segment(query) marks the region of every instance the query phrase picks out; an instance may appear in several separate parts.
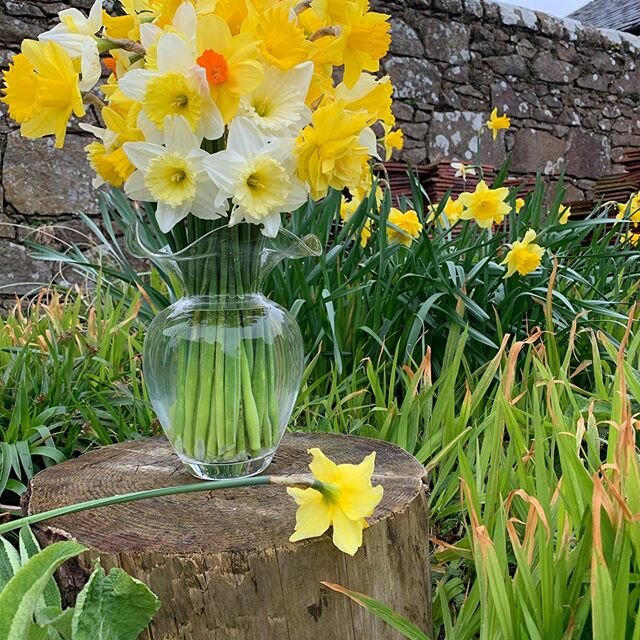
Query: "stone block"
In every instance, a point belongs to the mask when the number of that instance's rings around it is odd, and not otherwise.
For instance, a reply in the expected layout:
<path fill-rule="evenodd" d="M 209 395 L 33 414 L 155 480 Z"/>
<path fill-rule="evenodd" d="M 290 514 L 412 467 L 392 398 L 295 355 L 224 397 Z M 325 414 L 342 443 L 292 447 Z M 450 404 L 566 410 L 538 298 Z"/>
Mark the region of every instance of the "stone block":
<path fill-rule="evenodd" d="M 416 57 L 424 55 L 424 48 L 422 43 L 415 30 L 401 19 L 393 18 L 390 20 L 391 28 L 391 43 L 390 52 L 394 55 Z"/>
<path fill-rule="evenodd" d="M 440 88 L 440 75 L 436 66 L 426 59 L 391 57 L 385 62 L 385 68 L 392 80 L 395 90 L 395 97 L 402 99 L 411 99 L 418 102 L 423 101 L 437 105 Z"/>
<path fill-rule="evenodd" d="M 577 127 L 569 136 L 567 155 L 567 173 L 572 176 L 583 178 L 597 178 L 611 172 L 612 144 L 606 135 L 591 132 Z"/>
<path fill-rule="evenodd" d="M 510 166 L 511 170 L 517 173 L 534 174 L 539 171 L 546 175 L 558 175 L 564 166 L 565 141 L 549 132 L 527 128 L 518 130 L 515 135 L 515 143 Z"/>
<path fill-rule="evenodd" d="M 30 257 L 25 247 L 10 241 L 0 241 L 0 294 L 4 295 L 11 294 L 23 295 L 51 283 L 53 276 L 53 271 L 51 263 L 36 260 Z"/>
<path fill-rule="evenodd" d="M 30 140 L 21 137 L 15 130 L 7 136 L 7 146 L 3 161 L 3 184 L 5 191 L 5 200 L 23 215 L 54 216 L 65 213 L 85 212 L 90 214 L 97 213 L 97 194 L 92 185 L 94 174 L 86 159 L 84 147 L 91 139 L 73 134 L 67 135 L 64 150 L 55 149 L 53 138 Z"/>
<path fill-rule="evenodd" d="M 470 55 L 469 50 L 470 28 L 464 24 L 452 21 L 444 21 L 438 18 L 426 17 L 420 21 L 420 29 L 426 53 L 429 58 L 446 62 L 453 65 L 460 64 L 469 60 Z"/>
<path fill-rule="evenodd" d="M 569 84 L 575 80 L 579 73 L 573 65 L 557 58 L 550 52 L 544 51 L 537 55 L 533 62 L 532 67 L 535 77 L 542 81 L 559 84 Z"/>

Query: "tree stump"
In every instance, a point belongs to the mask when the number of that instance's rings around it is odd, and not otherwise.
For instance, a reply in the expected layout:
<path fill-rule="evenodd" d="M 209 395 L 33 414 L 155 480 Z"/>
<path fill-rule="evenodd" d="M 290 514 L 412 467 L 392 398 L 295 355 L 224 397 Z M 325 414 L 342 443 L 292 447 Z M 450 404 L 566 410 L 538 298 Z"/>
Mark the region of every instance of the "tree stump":
<path fill-rule="evenodd" d="M 140 637 L 150 640 L 396 640 L 402 636 L 350 600 L 321 586 L 320 581 L 330 581 L 377 598 L 428 632 L 431 626 L 427 507 L 423 483 L 424 469 L 414 458 L 396 446 L 368 438 L 323 434 L 286 434 L 268 473 L 274 475 L 308 472 L 308 448 L 319 447 L 337 463 L 357 463 L 372 450 L 377 452 L 374 484 L 383 484 L 384 497 L 364 534 L 364 546 L 351 558 L 333 547 L 330 534 L 294 544 L 287 541 L 294 528 L 296 506 L 283 487 L 272 485 L 162 497 L 78 513 L 35 525 L 35 533 L 45 545 L 65 538 L 85 544 L 90 550 L 63 567 L 58 577 L 63 594 L 70 605 L 88 577 L 93 560 L 99 558 L 106 570 L 118 566 L 145 583 L 159 597 L 162 605 L 149 629 Z M 105 447 L 41 472 L 31 482 L 27 503 L 28 514 L 109 495 L 194 482 L 164 438 L 158 437 Z"/>

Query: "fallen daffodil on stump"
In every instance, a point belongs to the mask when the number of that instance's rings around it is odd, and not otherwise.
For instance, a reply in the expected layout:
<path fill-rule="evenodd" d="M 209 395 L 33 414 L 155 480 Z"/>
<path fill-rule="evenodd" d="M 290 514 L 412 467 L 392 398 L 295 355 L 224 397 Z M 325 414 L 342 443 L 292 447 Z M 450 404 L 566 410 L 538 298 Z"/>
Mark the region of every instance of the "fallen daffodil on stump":
<path fill-rule="evenodd" d="M 343 552 L 353 556 L 362 545 L 362 531 L 368 526 L 365 518 L 370 517 L 381 500 L 383 495 L 382 485 L 372 486 L 371 482 L 375 461 L 375 452 L 371 453 L 359 465 L 347 464 L 337 465 L 325 456 L 319 448 L 309 449 L 312 459 L 309 467 L 316 481 L 308 488 L 289 487 L 287 491 L 295 500 L 299 507 L 296 518 L 296 530 L 289 540 L 293 542 L 322 535 L 328 530 L 329 526 L 333 526 L 333 543 Z"/>
<path fill-rule="evenodd" d="M 333 525 L 333 541 L 336 547 L 345 553 L 353 556 L 362 545 L 362 532 L 367 526 L 366 518 L 371 516 L 382 499 L 383 489 L 382 485 L 372 486 L 371 482 L 375 463 L 375 451 L 370 454 L 359 464 L 336 464 L 324 455 L 319 448 L 309 449 L 313 461 L 309 465 L 311 474 L 280 476 L 258 476 L 226 480 L 202 482 L 179 486 L 167 487 L 105 497 L 62 507 L 16 519 L 0 526 L 0 535 L 47 520 L 87 510 L 165 496 L 198 492 L 272 484 L 285 486 L 298 505 L 295 531 L 289 539 L 293 542 L 322 535 Z"/>

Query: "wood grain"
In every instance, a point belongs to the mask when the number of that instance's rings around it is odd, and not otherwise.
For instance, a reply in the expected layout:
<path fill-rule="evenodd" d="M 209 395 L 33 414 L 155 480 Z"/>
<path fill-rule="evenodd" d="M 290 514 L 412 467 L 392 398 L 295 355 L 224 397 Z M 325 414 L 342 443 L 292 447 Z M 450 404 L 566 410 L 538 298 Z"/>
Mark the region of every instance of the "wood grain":
<path fill-rule="evenodd" d="M 374 483 L 384 485 L 384 497 L 364 534 L 364 546 L 352 559 L 333 548 L 330 535 L 294 544 L 287 542 L 294 528 L 296 506 L 283 487 L 271 485 L 164 497 L 98 509 L 62 517 L 36 526 L 36 533 L 45 545 L 60 539 L 73 539 L 91 548 L 77 562 L 66 565 L 58 576 L 67 601 L 72 602 L 85 581 L 94 559 L 99 557 L 106 569 L 117 566 L 146 583 L 159 597 L 163 605 L 149 630 L 142 637 L 151 640 L 244 640 L 256 638 L 267 640 L 358 640 L 395 640 L 401 637 L 349 600 L 320 586 L 320 580 L 334 582 L 380 599 L 424 629 L 430 628 L 430 586 L 427 509 L 423 482 L 424 468 L 411 456 L 396 446 L 370 439 L 330 434 L 286 434 L 267 473 L 277 475 L 308 472 L 308 449 L 317 446 L 338 463 L 356 463 L 373 450 L 377 454 Z M 105 447 L 41 472 L 32 481 L 25 507 L 29 514 L 103 496 L 194 482 L 164 438 L 158 437 Z"/>

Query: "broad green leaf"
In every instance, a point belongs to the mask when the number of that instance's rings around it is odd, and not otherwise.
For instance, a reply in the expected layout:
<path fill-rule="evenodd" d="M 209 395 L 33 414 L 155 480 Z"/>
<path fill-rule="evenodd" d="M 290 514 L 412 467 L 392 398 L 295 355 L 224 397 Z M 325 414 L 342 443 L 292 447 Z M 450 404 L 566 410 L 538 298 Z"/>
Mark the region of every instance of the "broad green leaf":
<path fill-rule="evenodd" d="M 72 623 L 73 640 L 135 640 L 147 626 L 160 606 L 158 598 L 141 582 L 133 578 L 120 569 L 114 567 L 106 577 L 103 568 L 97 566 L 78 597 Z"/>
<path fill-rule="evenodd" d="M 27 563 L 29 559 L 40 553 L 40 546 L 30 527 L 26 526 L 20 530 L 19 537 L 19 545 L 21 560 L 23 565 Z M 42 597 L 37 608 L 46 607 L 53 607 L 57 608 L 59 612 L 63 609 L 59 590 L 55 581 L 52 577 L 46 585 L 42 593 Z"/>
<path fill-rule="evenodd" d="M 4 538 L 0 536 L 0 592 L 18 570 L 21 565 L 20 557 L 16 549 Z"/>
<path fill-rule="evenodd" d="M 52 577 L 57 568 L 69 559 L 78 555 L 84 551 L 86 547 L 74 542 L 58 542 L 48 547 L 34 556 L 23 566 L 18 570 L 0 593 L 0 640 L 17 640 L 25 637 L 33 620 L 34 611 L 47 584 Z"/>
<path fill-rule="evenodd" d="M 430 640 L 428 636 L 412 623 L 396 613 L 384 604 L 368 596 L 345 588 L 339 585 L 332 583 L 323 581 L 322 584 L 332 590 L 345 595 L 364 608 L 378 617 L 400 633 L 409 640 Z"/>

